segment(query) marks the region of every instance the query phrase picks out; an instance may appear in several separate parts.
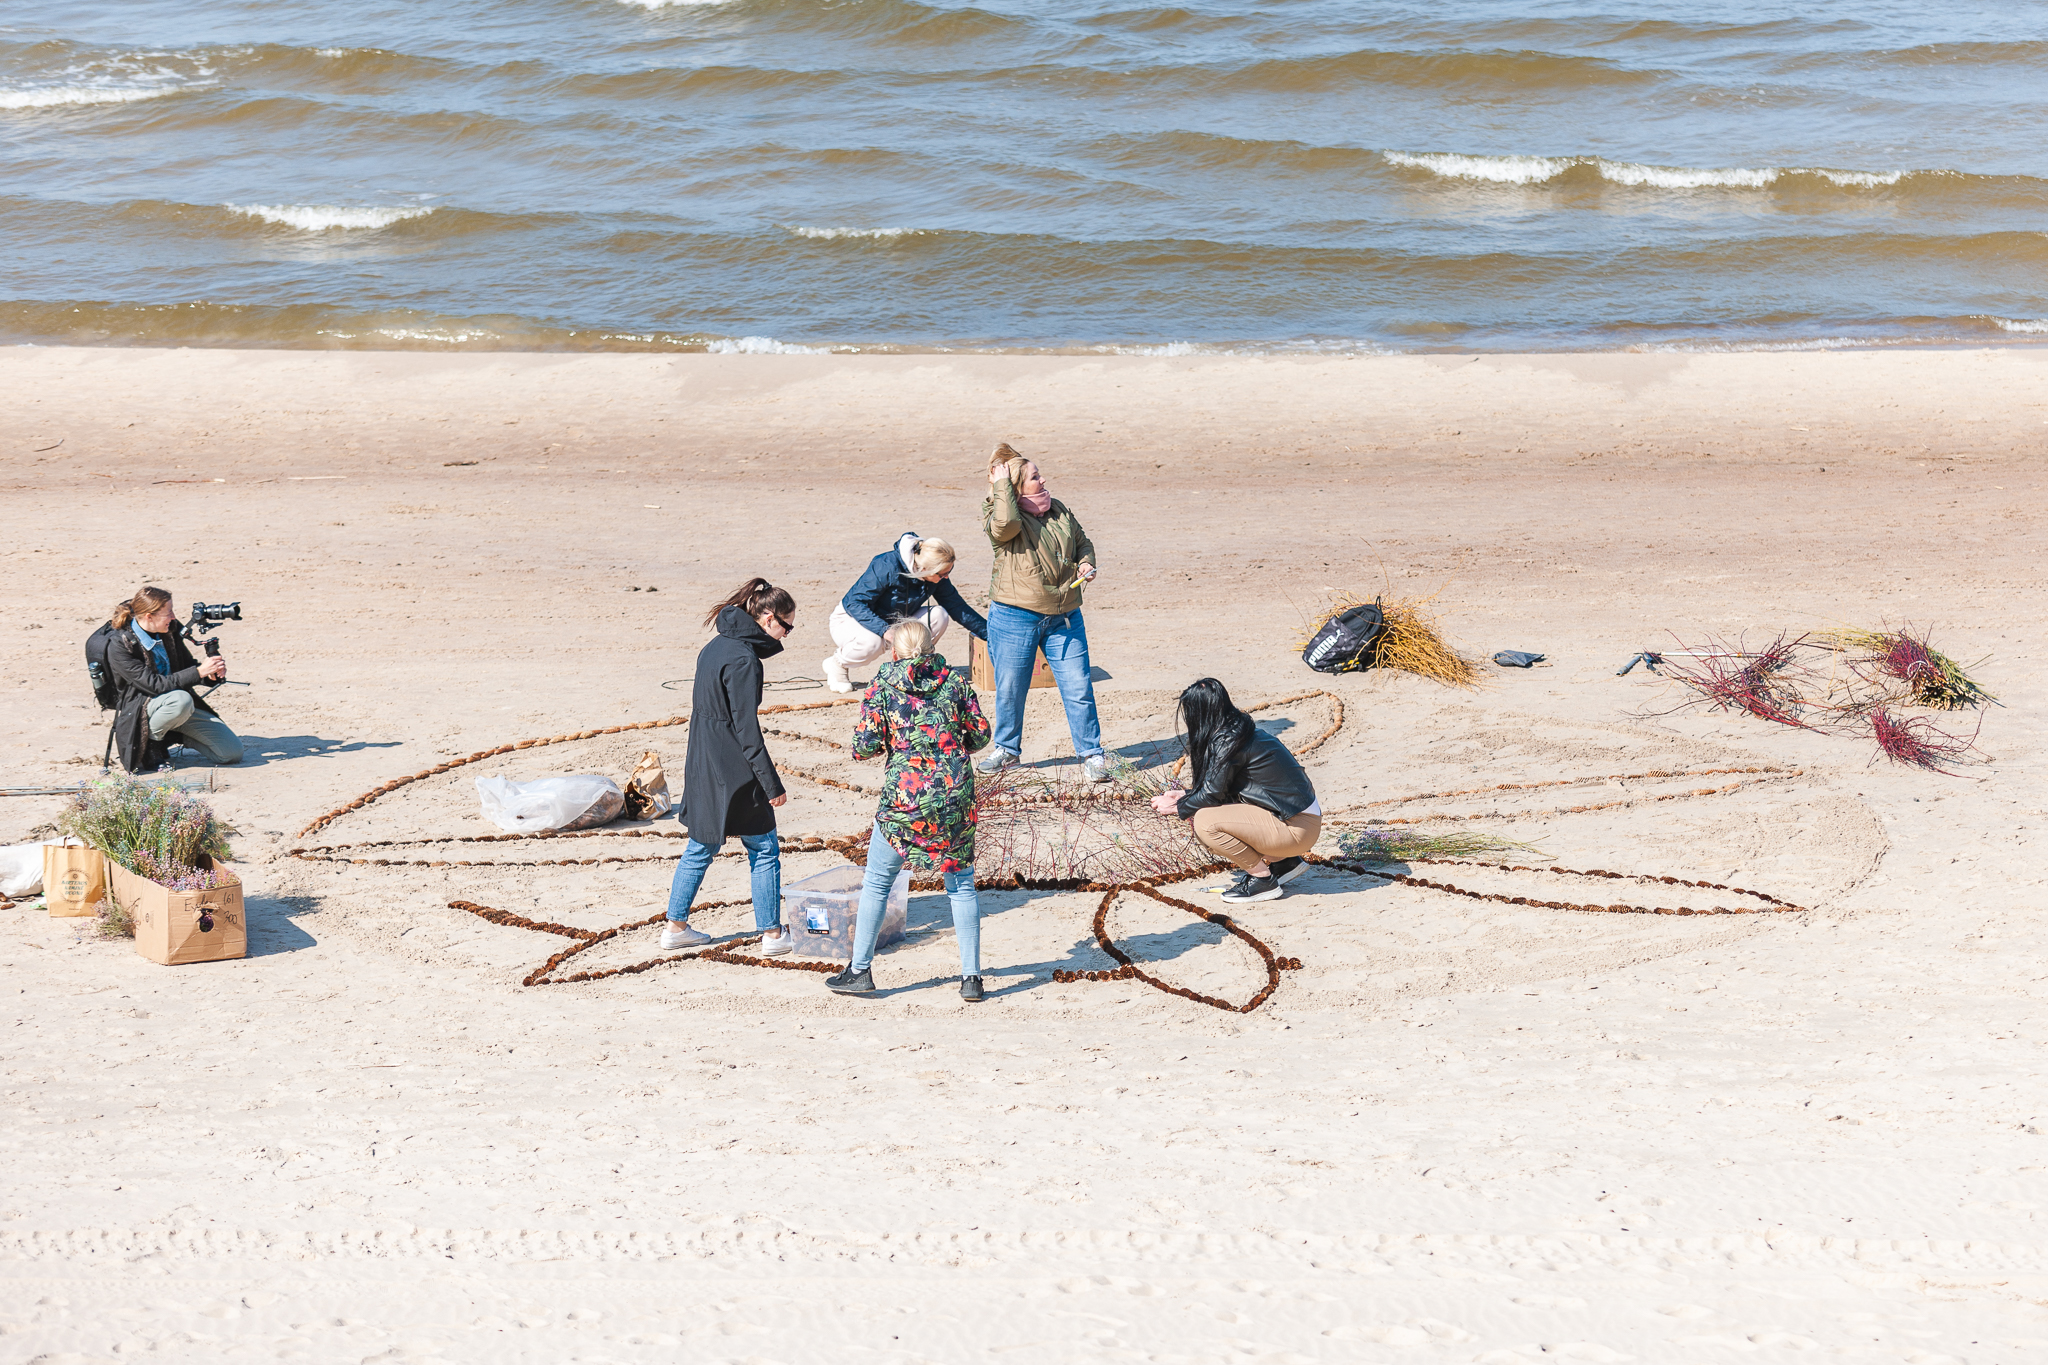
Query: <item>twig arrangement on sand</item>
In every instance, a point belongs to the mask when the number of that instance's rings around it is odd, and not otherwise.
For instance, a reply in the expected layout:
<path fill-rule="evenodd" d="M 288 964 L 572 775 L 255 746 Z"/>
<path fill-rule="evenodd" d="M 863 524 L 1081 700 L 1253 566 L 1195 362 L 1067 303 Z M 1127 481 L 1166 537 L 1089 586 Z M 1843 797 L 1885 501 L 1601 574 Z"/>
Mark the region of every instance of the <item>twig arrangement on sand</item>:
<path fill-rule="evenodd" d="M 1459 651 L 1445 639 L 1432 606 L 1436 593 L 1426 597 L 1368 598 L 1351 592 L 1333 595 L 1329 609 L 1309 623 L 1303 637 L 1291 646 L 1299 654 L 1324 625 L 1354 607 L 1376 602 L 1381 607 L 1384 623 L 1382 634 L 1368 655 L 1366 667 L 1403 670 L 1453 687 L 1474 689 L 1484 676 L 1477 661 Z"/>
<path fill-rule="evenodd" d="M 1054 782 L 1033 770 L 1015 768 L 979 784 L 980 840 L 978 887 L 989 890 L 1078 891 L 1101 895 L 1091 928 L 1098 947 L 1119 966 L 1110 970 L 1053 972 L 1056 982 L 1138 980 L 1156 989 L 1225 1011 L 1249 1013 L 1270 998 L 1284 971 L 1302 969 L 1301 958 L 1279 956 L 1233 918 L 1161 893 L 1158 887 L 1224 871 L 1172 816 L 1157 816 L 1148 803 L 1172 778 L 1175 768 L 1142 771 L 1126 765 L 1107 788 Z M 1241 1005 L 1176 986 L 1148 972 L 1118 944 L 1107 923 L 1117 901 L 1126 894 L 1142 895 L 1219 925 L 1252 948 L 1265 968 L 1265 984 Z M 695 960 L 769 969 L 831 972 L 829 963 L 791 962 L 746 953 L 756 936 L 613 967 L 557 974 L 581 953 L 630 932 L 658 926 L 663 912 L 601 930 L 532 919 L 466 899 L 448 905 L 503 926 L 558 935 L 575 941 L 523 978 L 523 986 L 591 982 Z M 557 866 L 673 860 L 677 853 L 554 859 L 435 860 L 358 857 L 364 850 L 513 842 L 530 839 L 685 838 L 680 831 L 599 830 L 384 840 L 293 848 L 289 855 L 303 860 L 375 866 L 474 867 Z M 1528 846 L 1464 832 L 1418 836 L 1378 827 L 1418 822 L 1380 816 L 1364 831 L 1404 862 L 1701 887 L 1748 896 L 1780 911 L 1800 908 L 1761 892 L 1674 878 L 1461 861 L 1479 852 L 1537 852 Z M 1344 871 L 1483 901 L 1569 910 L 1682 915 L 1752 913 L 1756 907 L 1664 907 L 1541 900 L 1480 891 L 1387 870 L 1387 860 L 1359 844 L 1363 857 L 1309 861 Z M 1728 785 L 1569 808 L 1573 810 L 1720 794 L 1760 781 L 1799 775 L 1797 769 L 1741 768 L 1500 784 L 1467 792 L 1425 793 L 1368 803 L 1375 807 L 1494 792 L 1724 773 L 1763 774 Z M 412 782 L 505 752 L 687 721 L 677 717 L 500 746 L 386 783 L 309 824 L 301 837 Z M 865 862 L 868 834 L 785 837 L 782 852 L 834 852 L 859 866 Z M 1319 690 L 1249 706 L 1252 712 L 1320 696 L 1336 706 L 1332 723 L 1295 751 L 1301 754 L 1326 742 L 1345 724 L 1342 702 Z M 1033 831 L 1036 818 L 1058 828 L 1095 833 L 1096 847 L 1078 852 L 1051 849 L 1051 831 Z M 852 699 L 764 709 L 762 714 L 858 703 Z M 700 903 L 701 910 L 745 905 L 746 901 Z M 933 879 L 912 882 L 918 890 L 937 890 L 943 883 Z"/>
<path fill-rule="evenodd" d="M 1661 675 L 1692 693 L 1668 711 L 1697 706 L 1744 713 L 1798 729 L 1872 739 L 1879 757 L 1942 773 L 1965 763 L 1988 761 L 1975 747 L 1976 731 L 1966 739 L 1938 728 L 1926 717 L 1901 714 L 1906 707 L 1951 711 L 1997 703 L 1960 665 L 1931 646 L 1923 632 L 1908 628 L 1875 630 L 1844 628 L 1792 637 L 1781 633 L 1760 648 L 1711 636 L 1701 646 L 1662 653 Z"/>

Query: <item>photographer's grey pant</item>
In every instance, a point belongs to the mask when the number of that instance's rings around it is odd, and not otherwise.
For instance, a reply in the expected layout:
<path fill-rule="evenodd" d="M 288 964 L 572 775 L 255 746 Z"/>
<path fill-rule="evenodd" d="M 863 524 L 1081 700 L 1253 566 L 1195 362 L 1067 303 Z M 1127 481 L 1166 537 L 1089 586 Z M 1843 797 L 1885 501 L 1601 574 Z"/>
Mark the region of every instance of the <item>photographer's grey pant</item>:
<path fill-rule="evenodd" d="M 216 764 L 238 764 L 244 756 L 244 746 L 232 730 L 216 716 L 197 710 L 191 692 L 180 689 L 158 695 L 147 702 L 147 716 L 152 735 L 159 740 L 175 732 L 179 741 L 197 749 Z"/>

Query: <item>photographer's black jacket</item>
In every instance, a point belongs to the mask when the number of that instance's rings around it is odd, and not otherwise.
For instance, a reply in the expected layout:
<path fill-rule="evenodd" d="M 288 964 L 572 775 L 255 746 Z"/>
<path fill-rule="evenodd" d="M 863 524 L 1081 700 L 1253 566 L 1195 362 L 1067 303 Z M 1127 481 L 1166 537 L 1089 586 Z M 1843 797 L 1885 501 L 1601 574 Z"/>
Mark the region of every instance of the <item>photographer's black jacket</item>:
<path fill-rule="evenodd" d="M 184 690 L 193 693 L 196 710 L 211 715 L 216 713 L 198 696 L 199 668 L 182 637 L 182 629 L 175 621 L 171 629 L 160 637 L 172 671 L 167 675 L 158 675 L 149 652 L 142 646 L 131 627 L 102 627 L 108 632 L 106 660 L 120 693 L 115 726 L 116 743 L 123 766 L 130 772 L 151 772 L 168 760 L 168 746 L 150 735 L 146 709 L 149 699 L 171 691 Z"/>

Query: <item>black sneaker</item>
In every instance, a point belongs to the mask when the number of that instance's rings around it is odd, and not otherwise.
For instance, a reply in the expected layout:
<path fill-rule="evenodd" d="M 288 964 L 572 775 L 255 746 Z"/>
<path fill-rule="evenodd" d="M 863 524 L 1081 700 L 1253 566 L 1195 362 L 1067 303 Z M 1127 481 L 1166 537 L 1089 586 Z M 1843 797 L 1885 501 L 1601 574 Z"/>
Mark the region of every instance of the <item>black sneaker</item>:
<path fill-rule="evenodd" d="M 960 989 L 961 999 L 968 1002 L 980 1002 L 984 997 L 982 979 L 980 975 L 962 976 Z"/>
<path fill-rule="evenodd" d="M 1269 865 L 1272 880 L 1283 885 L 1300 875 L 1307 865 L 1302 857 L 1289 857 L 1271 861 Z"/>
<path fill-rule="evenodd" d="M 876 989 L 872 979 L 871 968 L 855 972 L 850 965 L 842 971 L 827 978 L 825 984 L 836 993 L 851 995 L 862 995 L 874 993 Z"/>
<path fill-rule="evenodd" d="M 1229 903 L 1245 903 L 1266 901 L 1279 898 L 1285 893 L 1277 878 L 1270 875 L 1265 877 L 1247 877 L 1242 883 L 1236 884 L 1223 892 L 1222 899 Z"/>

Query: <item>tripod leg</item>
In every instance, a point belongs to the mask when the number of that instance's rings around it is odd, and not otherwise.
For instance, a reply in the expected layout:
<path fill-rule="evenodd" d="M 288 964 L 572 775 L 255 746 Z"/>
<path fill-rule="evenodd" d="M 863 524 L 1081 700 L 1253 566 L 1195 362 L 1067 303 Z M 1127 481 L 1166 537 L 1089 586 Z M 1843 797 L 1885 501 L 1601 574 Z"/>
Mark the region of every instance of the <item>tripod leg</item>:
<path fill-rule="evenodd" d="M 110 772 L 111 757 L 115 740 L 115 731 L 118 724 L 118 713 L 115 720 L 110 723 L 102 763 L 102 773 Z"/>

